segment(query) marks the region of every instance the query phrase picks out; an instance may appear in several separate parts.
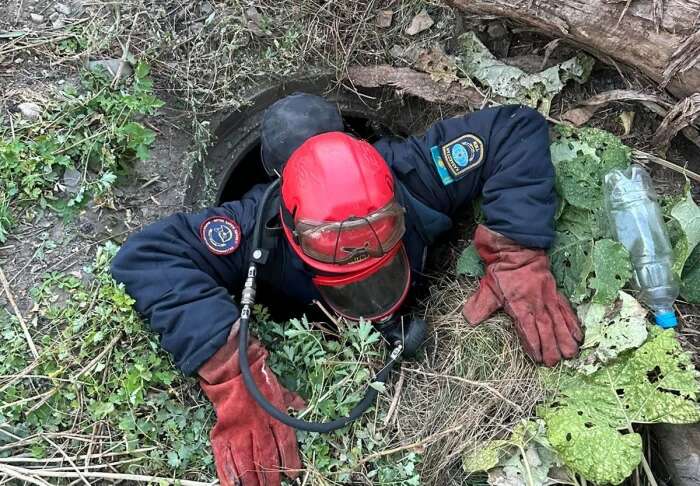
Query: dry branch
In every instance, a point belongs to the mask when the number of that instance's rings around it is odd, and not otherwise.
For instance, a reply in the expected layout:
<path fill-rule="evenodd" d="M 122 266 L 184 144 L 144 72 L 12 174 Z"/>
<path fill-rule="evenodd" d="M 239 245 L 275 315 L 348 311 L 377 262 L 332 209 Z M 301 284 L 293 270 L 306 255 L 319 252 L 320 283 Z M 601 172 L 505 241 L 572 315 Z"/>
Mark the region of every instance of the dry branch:
<path fill-rule="evenodd" d="M 38 359 L 39 355 L 28 328 L 17 305 L 3 270 L 0 267 L 0 280 L 2 283 L 5 294 L 22 328 L 26 340 L 31 352 L 35 359 Z"/>
<path fill-rule="evenodd" d="M 43 477 L 60 478 L 79 478 L 81 475 L 87 478 L 105 479 L 109 479 L 117 481 L 127 481 L 151 483 L 168 484 L 183 486 L 211 486 L 217 482 L 206 482 L 151 476 L 144 475 L 128 474 L 93 472 L 87 472 L 79 473 L 66 471 L 33 470 L 16 466 L 4 465 L 0 464 L 0 470 L 16 477 L 24 477 L 26 481 L 45 486 L 49 484 L 40 479 Z"/>
<path fill-rule="evenodd" d="M 448 0 L 449 4 L 464 12 L 481 15 L 491 15 L 507 18 L 535 29 L 551 37 L 562 37 L 602 58 L 607 57 L 638 70 L 661 85 L 665 86 L 677 97 L 682 98 L 700 91 L 700 67 L 697 62 L 700 55 L 700 34 L 696 31 L 692 21 L 700 11 L 700 4 L 695 0 L 657 0 L 653 2 L 653 11 L 649 12 L 651 1 L 632 1 L 625 13 L 626 4 L 576 0 L 539 0 L 535 2 L 515 2 L 511 0 Z"/>
<path fill-rule="evenodd" d="M 664 147 L 668 146 L 674 136 L 683 129 L 693 124 L 700 116 L 700 93 L 697 93 L 684 99 L 674 106 L 668 113 L 658 128 L 652 140 L 652 144 L 657 146 Z"/>
<path fill-rule="evenodd" d="M 429 74 L 419 72 L 409 68 L 399 68 L 387 65 L 369 66 L 357 66 L 348 67 L 348 79 L 351 84 L 367 88 L 390 86 L 411 95 L 419 97 L 433 103 L 442 103 L 474 109 L 479 107 L 483 104 L 484 98 L 476 89 L 465 87 L 458 82 L 447 83 L 433 80 Z"/>

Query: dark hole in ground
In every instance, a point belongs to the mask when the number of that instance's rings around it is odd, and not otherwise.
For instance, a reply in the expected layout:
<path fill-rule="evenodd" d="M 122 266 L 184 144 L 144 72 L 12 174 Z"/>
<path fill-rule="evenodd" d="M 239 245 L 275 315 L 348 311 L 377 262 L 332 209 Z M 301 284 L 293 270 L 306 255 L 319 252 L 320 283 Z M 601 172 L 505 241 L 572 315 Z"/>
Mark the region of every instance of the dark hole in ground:
<path fill-rule="evenodd" d="M 256 184 L 270 182 L 262 164 L 260 143 L 258 138 L 237 160 L 232 161 L 236 166 L 224 183 L 221 189 L 218 204 L 239 199 L 252 187 Z M 325 321 L 327 318 L 316 305 L 308 306 L 289 300 L 283 300 L 272 288 L 268 288 L 260 282 L 257 297 L 258 302 L 268 308 L 273 319 L 283 321 L 306 314 L 309 320 Z M 357 137 L 372 143 L 385 136 L 408 134 L 394 134 L 389 128 L 374 120 L 360 116 L 344 115 L 345 128 L 347 132 Z"/>
<path fill-rule="evenodd" d="M 218 204 L 240 199 L 253 185 L 270 181 L 262 165 L 259 137 L 250 141 L 240 157 L 230 161 L 232 171 L 220 186 Z M 282 321 L 305 314 L 310 320 L 325 321 L 328 319 L 316 305 L 300 305 L 296 302 L 282 300 L 274 290 L 266 288 L 261 284 L 257 294 L 258 303 L 266 306 L 275 320 Z M 452 250 L 454 242 L 468 234 L 464 222 L 469 219 L 471 211 L 467 208 L 462 218 L 456 221 L 453 230 L 444 235 L 437 244 L 432 247 L 426 265 L 426 272 L 435 271 L 450 271 L 444 262 L 453 260 L 448 255 Z M 344 114 L 345 128 L 348 133 L 372 143 L 386 136 L 405 136 L 409 133 L 396 133 L 383 123 L 368 116 L 353 114 Z M 427 295 L 427 278 L 414 288 L 402 309 L 404 313 L 410 314 L 422 297 Z M 239 295 L 240 290 L 234 294 Z"/>
<path fill-rule="evenodd" d="M 236 168 L 225 183 L 220 195 L 218 203 L 236 200 L 240 199 L 253 185 L 268 182 L 269 179 L 262 165 L 260 143 L 256 143 L 245 152 Z M 366 118 L 355 116 L 344 116 L 346 131 L 360 138 L 372 143 L 384 136 L 392 134 L 388 128 L 380 125 L 373 121 Z"/>

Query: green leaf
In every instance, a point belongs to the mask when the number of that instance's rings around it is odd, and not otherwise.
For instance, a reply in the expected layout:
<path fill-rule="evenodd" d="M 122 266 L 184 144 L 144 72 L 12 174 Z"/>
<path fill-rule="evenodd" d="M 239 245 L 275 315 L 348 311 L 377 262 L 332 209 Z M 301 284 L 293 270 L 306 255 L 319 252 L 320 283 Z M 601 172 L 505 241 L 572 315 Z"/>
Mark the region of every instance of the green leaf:
<path fill-rule="evenodd" d="M 640 346 L 647 340 L 647 312 L 635 298 L 625 292 L 619 291 L 619 299 L 614 304 L 608 305 L 593 303 L 579 306 L 578 311 L 581 322 L 585 332 L 585 341 L 581 347 L 582 351 L 581 355 L 575 360 L 566 362 L 566 364 L 586 374 L 590 374 L 599 369 L 601 365 L 610 361 L 623 352 Z"/>
<path fill-rule="evenodd" d="M 173 451 L 169 451 L 166 455 L 168 460 L 168 464 L 172 467 L 174 468 L 178 468 L 182 463 L 179 456 L 178 456 L 177 452 Z"/>
<path fill-rule="evenodd" d="M 593 269 L 592 253 L 593 247 L 593 241 L 579 238 L 569 233 L 557 232 L 554 244 L 549 253 L 552 270 L 558 285 L 572 302 L 579 303 L 585 300 L 590 294 L 588 287 L 588 278 Z"/>
<path fill-rule="evenodd" d="M 700 209 L 694 201 L 689 188 L 686 189 L 685 198 L 673 206 L 670 212 L 671 216 L 679 223 L 682 233 L 682 235 L 674 247 L 675 259 L 673 267 L 675 273 L 680 276 L 683 272 L 686 261 L 700 242 Z"/>
<path fill-rule="evenodd" d="M 549 472 L 552 467 L 561 465 L 550 445 L 545 435 L 546 431 L 544 421 L 538 420 L 523 421 L 516 426 L 508 440 L 493 440 L 462 456 L 462 462 L 465 472 L 470 473 L 485 471 L 489 471 L 489 484 L 498 484 L 506 486 L 527 484 L 534 486 L 543 486 L 550 483 L 548 480 Z"/>
<path fill-rule="evenodd" d="M 456 271 L 457 275 L 465 275 L 471 277 L 480 277 L 484 275 L 484 265 L 477 251 L 473 242 L 463 250 L 463 251 L 458 259 L 456 266 Z"/>
<path fill-rule="evenodd" d="M 618 484 L 628 476 L 641 459 L 641 438 L 635 433 L 624 434 L 633 423 L 692 423 L 700 420 L 700 408 L 697 402 L 698 389 L 697 374 L 688 354 L 683 352 L 673 330 L 663 330 L 652 326 L 649 340 L 638 349 L 625 353 L 589 376 L 578 373 L 570 373 L 563 376 L 559 396 L 547 405 L 539 408 L 537 413 L 546 421 L 549 440 L 569 468 L 593 482 Z"/>
<path fill-rule="evenodd" d="M 593 297 L 593 302 L 601 304 L 608 304 L 613 302 L 616 298 L 619 292 L 629 280 L 632 275 L 632 269 L 629 254 L 622 244 L 608 239 L 604 239 L 595 242 L 592 255 L 593 265 L 593 270 L 596 276 L 590 280 L 590 287 L 596 291 Z"/>
<path fill-rule="evenodd" d="M 631 149 L 623 144 L 620 139 L 608 132 L 591 128 L 587 128 L 575 130 L 568 127 L 558 127 L 559 135 L 552 144 L 550 149 L 556 172 L 556 185 L 558 193 L 572 206 L 590 210 L 599 210 L 603 204 L 602 183 L 604 174 L 615 168 L 624 168 L 628 166 L 631 158 Z"/>
<path fill-rule="evenodd" d="M 572 407 L 565 407 L 553 411 L 545 417 L 548 429 L 548 439 L 566 465 L 574 472 L 595 483 L 606 484 L 619 484 L 632 474 L 641 461 L 642 453 L 642 440 L 638 433 L 623 435 L 615 429 L 598 423 L 595 418 Z"/>
<path fill-rule="evenodd" d="M 593 58 L 582 54 L 537 73 L 529 74 L 517 67 L 506 64 L 496 58 L 481 42 L 474 32 L 468 32 L 460 37 L 460 46 L 458 54 L 458 65 L 466 74 L 492 89 L 494 93 L 504 98 L 508 101 L 520 103 L 537 108 L 544 113 L 548 113 L 553 96 L 560 92 L 568 80 L 575 80 L 580 83 L 588 79 L 594 63 Z"/>
<path fill-rule="evenodd" d="M 487 471 L 497 466 L 502 456 L 508 453 L 511 447 L 511 443 L 506 440 L 493 440 L 484 445 L 478 447 L 470 451 L 466 451 L 462 457 L 462 463 L 464 471 L 468 473 Z"/>

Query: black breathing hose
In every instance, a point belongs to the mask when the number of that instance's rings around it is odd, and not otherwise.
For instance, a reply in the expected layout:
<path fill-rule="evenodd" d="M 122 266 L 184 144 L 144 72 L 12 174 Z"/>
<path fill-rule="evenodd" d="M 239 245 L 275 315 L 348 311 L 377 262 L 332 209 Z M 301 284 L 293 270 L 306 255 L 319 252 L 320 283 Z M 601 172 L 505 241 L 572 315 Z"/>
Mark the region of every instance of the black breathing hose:
<path fill-rule="evenodd" d="M 239 362 L 242 376 L 247 390 L 259 405 L 270 415 L 281 422 L 296 429 L 313 432 L 327 433 L 343 427 L 360 417 L 374 402 L 378 394 L 376 389 L 370 386 L 363 399 L 350 411 L 348 416 L 339 418 L 325 423 L 302 420 L 291 416 L 273 406 L 260 391 L 251 374 L 247 353 L 250 317 L 255 299 L 255 282 L 257 270 L 256 262 L 263 258 L 263 249 L 261 248 L 262 234 L 264 223 L 265 207 L 270 197 L 279 185 L 281 179 L 276 179 L 266 190 L 257 212 L 252 244 L 253 251 L 241 301 L 242 306 L 239 331 Z M 403 352 L 403 344 L 397 342 L 387 362 L 374 378 L 374 382 L 385 383 L 393 367 Z"/>

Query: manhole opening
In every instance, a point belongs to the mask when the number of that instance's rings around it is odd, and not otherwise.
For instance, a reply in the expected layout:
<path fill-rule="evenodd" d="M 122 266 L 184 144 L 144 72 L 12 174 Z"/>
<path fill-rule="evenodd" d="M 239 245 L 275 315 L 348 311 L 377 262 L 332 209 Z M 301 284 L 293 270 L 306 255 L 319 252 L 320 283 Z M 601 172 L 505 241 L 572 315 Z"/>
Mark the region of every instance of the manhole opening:
<path fill-rule="evenodd" d="M 218 204 L 239 199 L 251 188 L 256 184 L 268 182 L 269 179 L 262 165 L 260 139 L 256 137 L 237 159 L 231 160 L 231 166 L 235 167 L 223 181 L 219 190 Z M 384 136 L 394 134 L 389 128 L 376 121 L 366 117 L 348 114 L 343 116 L 346 131 L 362 139 L 372 143 Z"/>

